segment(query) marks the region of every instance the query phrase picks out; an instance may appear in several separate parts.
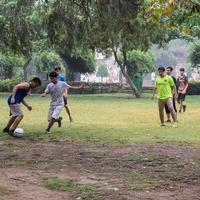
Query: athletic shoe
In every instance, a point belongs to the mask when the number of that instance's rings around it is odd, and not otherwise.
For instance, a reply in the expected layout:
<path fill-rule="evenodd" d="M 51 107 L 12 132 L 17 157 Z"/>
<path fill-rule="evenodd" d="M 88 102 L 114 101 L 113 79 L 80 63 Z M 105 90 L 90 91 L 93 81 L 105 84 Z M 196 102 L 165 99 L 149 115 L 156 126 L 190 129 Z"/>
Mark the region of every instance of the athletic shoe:
<path fill-rule="evenodd" d="M 58 127 L 60 128 L 62 124 L 62 119 L 64 118 L 60 117 L 59 116 L 58 123 Z"/>
<path fill-rule="evenodd" d="M 3 133 L 9 133 L 9 127 L 8 129 L 7 127 L 3 129 Z"/>
<path fill-rule="evenodd" d="M 162 122 L 160 126 L 162 127 L 167 126 L 163 123 Z"/>
<path fill-rule="evenodd" d="M 173 128 L 177 128 L 178 127 L 178 123 L 176 122 L 173 123 Z"/>
<path fill-rule="evenodd" d="M 183 105 L 183 112 L 187 111 L 186 110 L 186 105 Z"/>
<path fill-rule="evenodd" d="M 179 113 L 181 113 L 181 110 L 179 110 Z"/>
<path fill-rule="evenodd" d="M 166 121 L 164 122 L 168 123 L 171 123 L 171 120 L 169 119 Z"/>

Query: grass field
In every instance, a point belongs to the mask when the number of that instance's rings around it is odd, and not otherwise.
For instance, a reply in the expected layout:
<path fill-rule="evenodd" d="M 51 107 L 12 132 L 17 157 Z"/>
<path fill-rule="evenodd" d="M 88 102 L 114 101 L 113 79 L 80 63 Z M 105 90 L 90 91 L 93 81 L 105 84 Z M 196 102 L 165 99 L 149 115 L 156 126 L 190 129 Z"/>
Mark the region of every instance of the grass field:
<path fill-rule="evenodd" d="M 47 123 L 46 118 L 50 98 L 42 98 L 37 95 L 25 98 L 33 108 L 33 112 L 25 111 L 25 117 L 20 127 L 25 128 L 25 135 L 23 139 L 10 138 L 7 134 L 0 133 L 0 200 L 32 199 L 39 200 L 108 200 L 112 199 L 117 200 L 181 200 L 185 199 L 199 200 L 200 194 L 199 186 L 200 182 L 200 136 L 199 132 L 200 126 L 200 115 L 199 108 L 200 96 L 187 96 L 188 111 L 178 116 L 179 122 L 179 128 L 173 128 L 171 124 L 160 128 L 156 101 L 151 101 L 149 94 L 140 99 L 136 99 L 129 95 L 122 94 L 98 95 L 71 95 L 69 101 L 75 123 L 69 123 L 65 111 L 61 112 L 64 119 L 63 125 L 60 129 L 56 126 L 52 128 L 53 133 L 48 135 L 44 134 Z M 6 101 L 8 94 L 1 94 L 0 109 L 0 131 L 4 127 L 8 119 L 9 110 Z"/>
<path fill-rule="evenodd" d="M 157 105 L 156 101 L 152 101 L 148 95 L 144 95 L 144 97 L 140 99 L 133 99 L 130 95 L 120 94 L 111 94 L 107 95 L 102 94 L 98 95 L 72 95 L 69 99 L 69 103 L 75 123 L 70 124 L 63 109 L 62 115 L 64 119 L 62 128 L 52 127 L 53 134 L 49 135 L 44 134 L 47 122 L 46 121 L 46 117 L 50 98 L 43 98 L 36 96 L 27 97 L 26 99 L 33 108 L 32 112 L 27 111 L 25 107 L 23 108 L 25 112 L 25 117 L 20 126 L 24 128 L 26 133 L 25 138 L 38 139 L 47 138 L 59 140 L 72 140 L 84 142 L 120 144 L 145 143 L 164 142 L 173 142 L 200 143 L 200 136 L 199 132 L 200 128 L 200 115 L 199 108 L 200 96 L 188 96 L 187 99 L 188 108 L 187 112 L 178 116 L 179 124 L 179 128 L 173 128 L 170 124 L 166 127 L 160 127 L 159 124 Z M 1 100 L 0 105 L 1 109 L 0 122 L 0 129 L 2 130 L 8 119 L 8 108 L 6 100 L 8 94 L 1 94 Z M 1 135 L 0 140 L 7 139 L 8 136 Z"/>

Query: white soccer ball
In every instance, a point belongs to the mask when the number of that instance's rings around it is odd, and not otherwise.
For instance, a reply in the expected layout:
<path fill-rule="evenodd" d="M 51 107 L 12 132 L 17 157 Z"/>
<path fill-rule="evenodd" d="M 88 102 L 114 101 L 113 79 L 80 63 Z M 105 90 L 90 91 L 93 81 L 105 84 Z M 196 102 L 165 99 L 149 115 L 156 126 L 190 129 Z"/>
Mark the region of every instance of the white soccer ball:
<path fill-rule="evenodd" d="M 19 137 L 19 138 L 23 137 L 24 133 L 24 129 L 22 128 L 16 128 L 13 134 L 14 137 Z"/>

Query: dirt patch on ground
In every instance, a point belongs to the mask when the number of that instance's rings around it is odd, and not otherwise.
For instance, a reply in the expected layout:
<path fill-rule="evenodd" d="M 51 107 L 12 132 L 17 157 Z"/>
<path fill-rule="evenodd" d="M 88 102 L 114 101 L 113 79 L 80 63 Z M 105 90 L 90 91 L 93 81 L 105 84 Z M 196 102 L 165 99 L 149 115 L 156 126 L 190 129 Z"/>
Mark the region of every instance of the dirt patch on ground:
<path fill-rule="evenodd" d="M 84 197 L 80 197 L 78 193 L 72 192 L 53 191 L 44 187 L 43 182 L 47 177 L 56 177 L 63 179 L 72 180 L 78 184 L 89 184 L 94 185 L 102 189 L 104 193 L 101 199 L 130 200 L 136 199 L 141 200 L 167 200 L 186 200 L 191 199 L 196 200 L 200 199 L 200 147 L 187 144 L 141 144 L 125 146 L 95 145 L 97 144 L 84 144 L 65 142 L 46 141 L 40 142 L 25 140 L 0 141 L 0 200 L 16 200 L 20 199 L 33 200 L 57 200 L 86 199 L 88 200 L 96 198 L 90 196 Z"/>

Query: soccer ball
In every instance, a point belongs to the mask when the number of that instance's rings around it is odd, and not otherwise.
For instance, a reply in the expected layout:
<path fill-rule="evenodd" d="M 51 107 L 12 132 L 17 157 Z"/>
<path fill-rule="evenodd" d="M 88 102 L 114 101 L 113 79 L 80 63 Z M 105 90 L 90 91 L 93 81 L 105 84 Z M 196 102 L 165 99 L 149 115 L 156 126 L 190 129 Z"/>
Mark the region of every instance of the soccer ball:
<path fill-rule="evenodd" d="M 23 137 L 24 133 L 24 132 L 23 128 L 16 128 L 13 134 L 14 137 L 18 137 L 19 138 Z"/>

